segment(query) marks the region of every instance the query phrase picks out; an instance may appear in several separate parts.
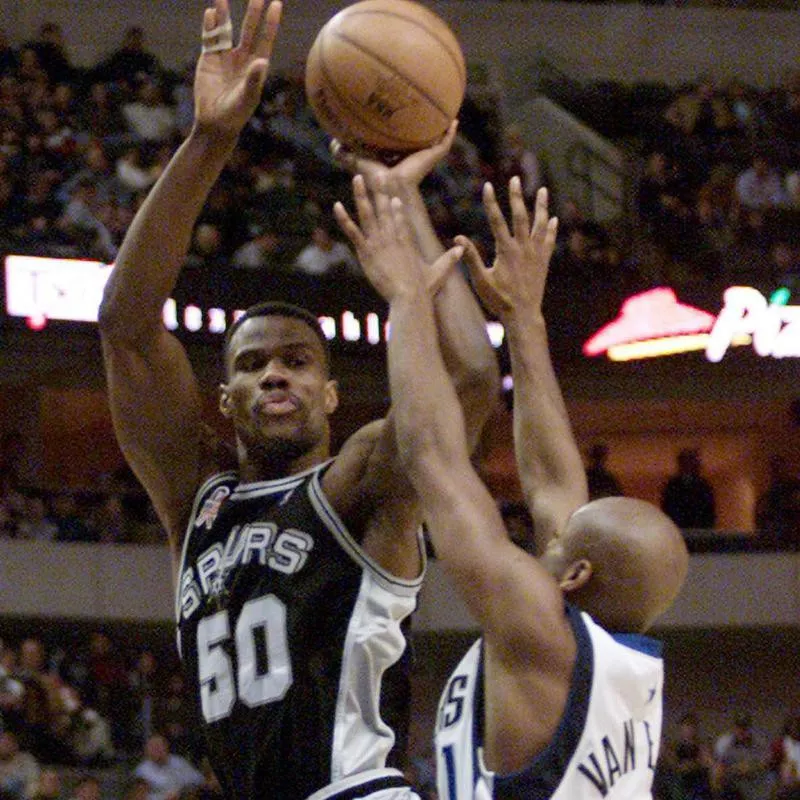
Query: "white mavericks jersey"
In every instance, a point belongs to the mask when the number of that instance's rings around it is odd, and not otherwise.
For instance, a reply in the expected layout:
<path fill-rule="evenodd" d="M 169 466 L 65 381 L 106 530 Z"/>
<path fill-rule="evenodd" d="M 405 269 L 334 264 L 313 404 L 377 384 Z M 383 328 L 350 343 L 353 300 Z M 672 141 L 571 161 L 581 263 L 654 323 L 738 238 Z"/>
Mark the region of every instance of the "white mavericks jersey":
<path fill-rule="evenodd" d="M 475 642 L 450 677 L 439 704 L 436 726 L 437 783 L 440 800 L 609 800 L 644 800 L 649 799 L 660 742 L 662 721 L 663 665 L 660 642 L 641 635 L 612 635 L 595 623 L 590 616 L 567 604 L 566 610 L 577 641 L 577 655 L 565 710 L 552 741 L 525 768 L 507 775 L 493 773 L 483 764 L 483 676 L 482 639 Z"/>

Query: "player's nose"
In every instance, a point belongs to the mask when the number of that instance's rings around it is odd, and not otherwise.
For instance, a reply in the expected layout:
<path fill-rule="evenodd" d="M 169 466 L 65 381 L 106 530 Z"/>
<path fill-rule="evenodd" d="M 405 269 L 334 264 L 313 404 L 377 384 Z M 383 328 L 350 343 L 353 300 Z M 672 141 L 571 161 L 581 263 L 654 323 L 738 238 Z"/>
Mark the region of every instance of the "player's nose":
<path fill-rule="evenodd" d="M 265 389 L 284 388 L 288 385 L 288 378 L 280 362 L 276 360 L 272 360 L 267 364 L 260 377 L 259 382 L 260 386 Z"/>

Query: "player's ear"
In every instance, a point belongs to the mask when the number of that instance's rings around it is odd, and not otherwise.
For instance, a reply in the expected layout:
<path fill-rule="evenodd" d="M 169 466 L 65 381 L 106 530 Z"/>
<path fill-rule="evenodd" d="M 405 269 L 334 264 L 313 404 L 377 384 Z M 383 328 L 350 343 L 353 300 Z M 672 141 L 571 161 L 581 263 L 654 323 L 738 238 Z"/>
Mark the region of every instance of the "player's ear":
<path fill-rule="evenodd" d="M 579 590 L 585 586 L 591 578 L 593 571 L 591 562 L 587 559 L 580 559 L 569 564 L 562 574 L 559 580 L 559 585 L 563 592 L 567 593 Z"/>
<path fill-rule="evenodd" d="M 338 382 L 334 380 L 330 380 L 326 383 L 325 390 L 325 413 L 328 415 L 332 414 L 337 408 L 339 403 L 338 390 Z"/>
<path fill-rule="evenodd" d="M 231 404 L 230 395 L 226 384 L 220 384 L 219 389 L 219 409 L 222 415 L 227 418 L 231 416 Z"/>

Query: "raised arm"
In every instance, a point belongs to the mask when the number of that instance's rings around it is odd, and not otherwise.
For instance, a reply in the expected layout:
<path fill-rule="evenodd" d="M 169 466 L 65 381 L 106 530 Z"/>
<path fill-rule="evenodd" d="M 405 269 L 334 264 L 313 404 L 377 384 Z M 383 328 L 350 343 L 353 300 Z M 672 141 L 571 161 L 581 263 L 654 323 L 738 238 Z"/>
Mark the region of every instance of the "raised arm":
<path fill-rule="evenodd" d="M 494 500 L 471 464 L 463 413 L 440 351 L 434 307 L 421 260 L 403 214 L 401 200 L 376 192 L 374 209 L 363 191 L 358 204 L 361 228 L 356 225 L 339 203 L 335 214 L 356 248 L 366 275 L 390 305 L 389 376 L 399 457 L 421 501 L 424 514 L 436 551 L 481 627 L 511 659 L 529 660 L 527 651 L 514 646 L 520 642 L 549 642 L 563 634 L 563 606 L 558 588 L 540 565 L 510 541 Z M 430 267 L 437 274 L 451 267 L 462 251 L 458 248 L 448 252 Z M 536 603 L 537 613 L 531 613 L 531 604 Z"/>
<path fill-rule="evenodd" d="M 454 382 L 464 415 L 471 451 L 475 447 L 484 424 L 491 414 L 499 395 L 499 371 L 497 359 L 487 335 L 485 317 L 462 271 L 454 268 L 444 276 L 434 298 L 438 337 L 447 370 Z M 332 150 L 337 161 L 353 173 L 362 175 L 369 190 L 374 193 L 380 185 L 382 190 L 402 201 L 405 215 L 426 268 L 426 280 L 431 283 L 430 266 L 446 252 L 433 226 L 420 189 L 423 180 L 447 154 L 451 148 L 457 132 L 457 122 L 453 122 L 442 140 L 430 147 L 411 154 L 392 167 L 345 150 L 336 142 L 332 142 Z"/>
<path fill-rule="evenodd" d="M 498 316 L 506 329 L 514 384 L 514 437 L 516 458 L 522 487 L 534 524 L 536 552 L 541 553 L 549 540 L 562 532 L 569 515 L 588 500 L 585 470 L 550 358 L 542 303 L 548 268 L 555 244 L 557 219 L 548 217 L 547 189 L 540 189 L 537 194 L 534 222 L 531 226 L 519 178 L 515 177 L 509 182 L 512 225 L 509 230 L 490 184 L 484 187 L 484 205 L 495 239 L 496 253 L 493 267 L 486 269 L 474 244 L 461 236 L 456 241 L 465 248 L 465 258 L 470 267 L 476 289 L 486 305 Z"/>
<path fill-rule="evenodd" d="M 236 145 L 238 137 L 260 98 L 281 13 L 281 2 L 272 2 L 265 10 L 265 0 L 249 0 L 238 45 L 234 48 L 227 0 L 216 0 L 214 7 L 206 9 L 203 21 L 203 51 L 197 62 L 194 88 L 195 118 L 193 128 L 146 199 L 127 232 L 106 288 L 99 312 L 100 330 L 111 411 L 117 436 L 124 455 L 146 489 L 176 551 L 201 473 L 201 428 L 199 391 L 187 356 L 181 345 L 162 325 L 162 309 L 176 283 L 195 223 L 208 195 Z"/>

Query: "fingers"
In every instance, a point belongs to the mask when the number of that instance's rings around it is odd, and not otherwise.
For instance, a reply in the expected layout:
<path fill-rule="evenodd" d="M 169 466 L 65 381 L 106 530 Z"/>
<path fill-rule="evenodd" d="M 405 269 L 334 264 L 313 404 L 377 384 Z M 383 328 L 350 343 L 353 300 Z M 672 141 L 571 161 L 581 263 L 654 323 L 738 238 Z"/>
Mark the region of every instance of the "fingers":
<path fill-rule="evenodd" d="M 251 53 L 257 40 L 263 12 L 265 0 L 249 0 L 242 23 L 239 46 L 240 50 L 246 53 Z"/>
<path fill-rule="evenodd" d="M 278 0 L 272 0 L 266 8 L 266 13 L 264 13 L 266 0 L 249 0 L 242 25 L 239 47 L 243 53 L 269 61 L 277 34 L 282 14 L 282 2 Z"/>
<path fill-rule="evenodd" d="M 472 240 L 465 236 L 460 235 L 453 238 L 456 245 L 462 249 L 463 258 L 468 268 L 470 274 L 476 284 L 480 282 L 485 282 L 487 270 L 484 261 Z"/>
<path fill-rule="evenodd" d="M 451 122 L 443 138 L 437 143 L 433 145 L 430 149 L 436 155 L 437 161 L 444 157 L 450 150 L 457 134 L 458 126 L 458 120 L 456 119 Z"/>
<path fill-rule="evenodd" d="M 403 244 L 406 245 L 411 243 L 411 236 L 410 229 L 402 201 L 398 197 L 394 197 L 389 201 L 389 208 L 394 226 L 396 238 Z M 376 198 L 378 201 L 382 196 L 385 200 L 388 196 L 381 192 Z"/>
<path fill-rule="evenodd" d="M 364 237 L 361 231 L 346 210 L 342 203 L 337 201 L 333 208 L 334 216 L 339 226 L 342 231 L 352 243 L 357 252 L 360 252 L 365 243 Z"/>
<path fill-rule="evenodd" d="M 549 217 L 548 202 L 548 190 L 542 186 L 537 192 L 535 207 L 534 223 L 531 232 L 531 240 L 541 245 L 543 249 L 543 254 L 548 261 L 552 255 L 557 238 L 558 222 L 557 217 Z"/>
<path fill-rule="evenodd" d="M 354 199 L 360 224 L 364 234 L 368 237 L 377 229 L 377 223 L 375 209 L 369 197 L 365 181 L 362 175 L 356 175 L 353 179 L 353 191 Z"/>
<path fill-rule="evenodd" d="M 545 248 L 548 260 L 551 257 L 556 245 L 558 228 L 558 217 L 552 217 L 548 222 L 545 238 Z"/>
<path fill-rule="evenodd" d="M 215 0 L 215 5 L 204 11 L 201 41 L 203 54 L 223 51 L 231 49 L 233 45 L 233 29 L 226 0 Z"/>
<path fill-rule="evenodd" d="M 509 230 L 499 205 L 497 201 L 494 189 L 490 182 L 485 182 L 483 189 L 483 202 L 492 233 L 497 244 L 507 240 L 510 236 Z"/>
<path fill-rule="evenodd" d="M 513 176 L 509 183 L 509 199 L 512 217 L 512 224 L 514 235 L 518 242 L 522 242 L 528 237 L 530 229 L 529 217 L 523 194 L 521 181 L 519 176 Z"/>
<path fill-rule="evenodd" d="M 542 240 L 547 230 L 548 224 L 548 193 L 546 187 L 541 187 L 537 192 L 535 204 L 534 220 L 530 235 L 533 240 Z"/>
<path fill-rule="evenodd" d="M 441 255 L 426 271 L 428 292 L 431 296 L 435 295 L 439 290 L 462 257 L 465 249 L 459 245 L 450 249 Z"/>
<path fill-rule="evenodd" d="M 282 16 L 282 2 L 279 0 L 272 0 L 268 6 L 264 23 L 264 28 L 260 37 L 256 51 L 258 56 L 270 60 L 280 24 Z"/>
<path fill-rule="evenodd" d="M 348 149 L 337 139 L 333 139 L 329 146 L 331 154 L 334 159 L 340 166 L 353 174 L 363 173 L 363 160 L 352 151 Z"/>

